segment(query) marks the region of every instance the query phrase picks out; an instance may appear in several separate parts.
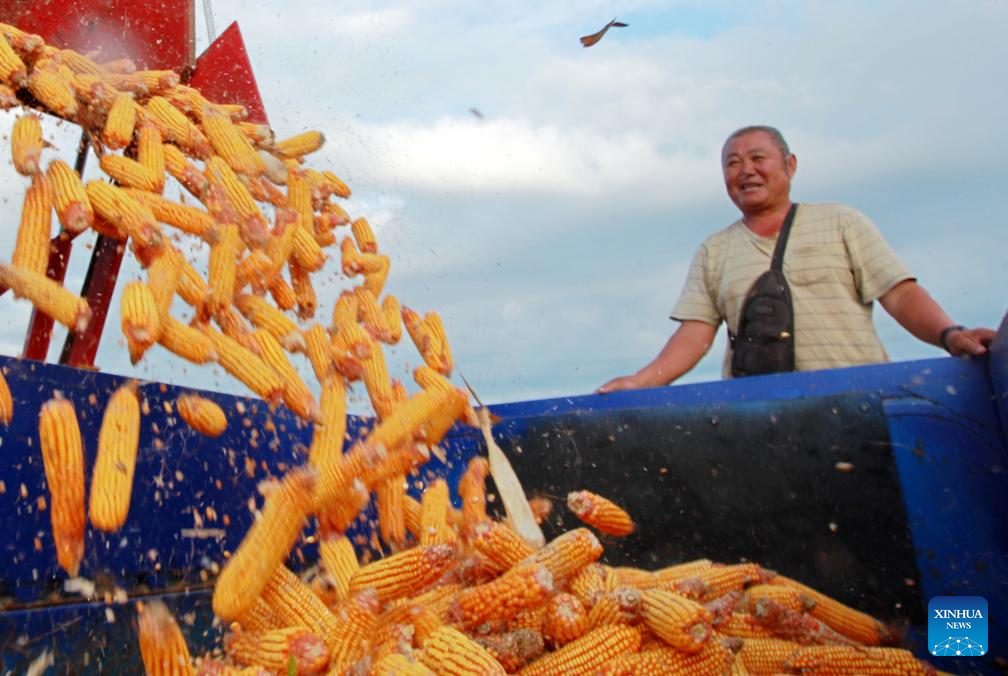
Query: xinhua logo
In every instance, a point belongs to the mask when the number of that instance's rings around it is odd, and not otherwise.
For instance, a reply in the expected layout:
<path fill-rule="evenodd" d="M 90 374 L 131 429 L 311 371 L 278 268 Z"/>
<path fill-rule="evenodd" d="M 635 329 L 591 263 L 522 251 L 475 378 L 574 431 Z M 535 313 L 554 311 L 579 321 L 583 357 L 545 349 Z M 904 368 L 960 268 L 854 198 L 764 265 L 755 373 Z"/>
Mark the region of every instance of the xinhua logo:
<path fill-rule="evenodd" d="M 986 655 L 989 649 L 988 642 L 988 603 L 982 596 L 938 596 L 932 598 L 928 605 L 928 640 L 931 654 L 938 657 L 979 656 Z"/>

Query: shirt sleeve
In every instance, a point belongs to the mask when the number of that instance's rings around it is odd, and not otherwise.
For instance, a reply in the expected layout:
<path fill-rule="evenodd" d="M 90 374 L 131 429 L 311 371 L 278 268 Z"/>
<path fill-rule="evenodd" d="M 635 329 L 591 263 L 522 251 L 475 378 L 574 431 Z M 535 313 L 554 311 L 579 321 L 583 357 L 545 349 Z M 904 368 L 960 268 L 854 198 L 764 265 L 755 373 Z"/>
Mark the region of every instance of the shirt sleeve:
<path fill-rule="evenodd" d="M 720 325 L 722 319 L 715 302 L 713 291 L 708 283 L 707 266 L 708 254 L 707 245 L 702 245 L 694 257 L 690 266 L 687 280 L 671 313 L 671 319 L 678 321 L 696 320 L 705 322 L 716 327 Z"/>
<path fill-rule="evenodd" d="M 900 282 L 915 279 L 882 236 L 876 225 L 860 212 L 852 211 L 844 230 L 844 239 L 850 258 L 856 285 L 862 301 L 867 304 L 881 297 Z"/>

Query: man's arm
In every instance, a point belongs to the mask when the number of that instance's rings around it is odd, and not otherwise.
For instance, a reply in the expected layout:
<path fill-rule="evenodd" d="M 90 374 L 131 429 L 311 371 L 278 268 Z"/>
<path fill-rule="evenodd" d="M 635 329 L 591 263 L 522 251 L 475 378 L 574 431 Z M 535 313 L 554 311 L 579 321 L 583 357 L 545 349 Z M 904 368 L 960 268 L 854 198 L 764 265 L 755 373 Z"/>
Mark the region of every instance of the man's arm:
<path fill-rule="evenodd" d="M 946 345 L 942 345 L 940 338 L 943 330 L 956 324 L 923 287 L 912 280 L 906 280 L 899 283 L 879 298 L 880 303 L 895 320 L 914 336 L 927 343 L 948 349 L 949 353 L 956 356 L 965 355 L 981 355 L 986 353 L 987 347 L 994 338 L 995 331 L 987 328 L 959 329 L 948 332 L 945 339 Z"/>
<path fill-rule="evenodd" d="M 619 377 L 609 381 L 597 389 L 596 393 L 606 393 L 616 391 L 662 386 L 667 385 L 693 368 L 710 349 L 718 328 L 703 321 L 688 320 L 682 322 L 680 326 L 670 338 L 659 354 L 648 364 L 632 375 Z"/>

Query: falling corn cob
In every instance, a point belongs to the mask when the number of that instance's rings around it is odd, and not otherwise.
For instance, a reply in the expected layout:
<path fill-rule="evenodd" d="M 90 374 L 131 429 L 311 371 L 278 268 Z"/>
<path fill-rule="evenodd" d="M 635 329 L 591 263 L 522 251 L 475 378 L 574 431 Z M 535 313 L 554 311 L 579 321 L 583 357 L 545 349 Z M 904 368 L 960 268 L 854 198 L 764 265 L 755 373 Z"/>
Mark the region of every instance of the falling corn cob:
<path fill-rule="evenodd" d="M 93 180 L 87 183 L 85 187 L 87 195 L 97 215 L 107 220 L 115 229 L 113 235 L 123 239 L 130 237 L 136 253 L 144 266 L 160 253 L 165 244 L 163 234 L 152 213 L 123 189 L 103 181 Z"/>
<path fill-rule="evenodd" d="M 347 598 L 350 592 L 350 581 L 360 568 L 355 549 L 349 539 L 344 535 L 330 537 L 323 537 L 319 543 L 319 554 L 323 567 L 330 577 L 336 589 L 337 598 L 341 600 Z"/>
<path fill-rule="evenodd" d="M 531 563 L 519 565 L 492 581 L 463 589 L 456 597 L 451 614 L 463 626 L 472 628 L 485 622 L 500 622 L 509 620 L 523 610 L 539 605 L 547 599 L 554 589 L 554 580 L 548 569 L 540 564 Z"/>
<path fill-rule="evenodd" d="M 136 603 L 137 615 L 137 628 L 140 650 L 147 675 L 155 676 L 191 676 L 194 672 L 188 647 L 179 625 L 165 604 L 159 600 Z"/>
<path fill-rule="evenodd" d="M 189 162 L 184 153 L 174 145 L 164 143 L 163 148 L 166 169 L 188 192 L 201 201 L 205 199 L 205 195 L 208 187 L 208 181 L 206 177 L 196 166 Z"/>
<path fill-rule="evenodd" d="M 630 534 L 634 528 L 633 522 L 627 513 L 608 499 L 586 490 L 570 492 L 567 498 L 568 507 L 579 519 L 603 533 L 615 536 L 624 536 Z"/>
<path fill-rule="evenodd" d="M 321 638 L 330 649 L 335 645 L 335 635 L 339 628 L 338 619 L 306 583 L 281 563 L 268 579 L 259 597 L 275 616 L 281 626 L 302 626 L 308 628 Z"/>
<path fill-rule="evenodd" d="M 307 469 L 299 468 L 288 473 L 278 488 L 266 498 L 261 517 L 250 528 L 238 549 L 227 562 L 218 577 L 213 596 L 213 607 L 216 614 L 226 621 L 234 620 L 248 609 L 286 557 L 304 526 L 311 503 L 312 489 L 315 482 L 315 474 Z"/>
<path fill-rule="evenodd" d="M 145 109 L 167 131 L 167 139 L 177 144 L 194 156 L 203 159 L 209 158 L 213 150 L 203 132 L 165 98 L 160 96 L 152 96 L 146 103 Z"/>
<path fill-rule="evenodd" d="M 269 232 L 262 213 L 246 187 L 239 180 L 224 160 L 217 156 L 212 156 L 206 162 L 206 175 L 211 185 L 217 186 L 236 213 L 243 241 L 251 248 L 263 247 L 269 239 Z"/>
<path fill-rule="evenodd" d="M 240 664 L 261 667 L 277 673 L 281 672 L 301 675 L 322 673 L 329 660 L 329 650 L 321 638 L 307 628 L 295 626 L 258 632 L 234 631 L 227 635 L 224 642 L 225 651 L 231 659 Z"/>
<path fill-rule="evenodd" d="M 13 290 L 15 295 L 29 300 L 40 311 L 66 326 L 71 330 L 79 332 L 85 329 L 91 317 L 91 311 L 86 301 L 70 292 L 62 286 L 45 276 L 31 271 L 0 263 L 0 284 Z"/>
<path fill-rule="evenodd" d="M 59 159 L 51 161 L 47 170 L 47 176 L 52 192 L 52 200 L 61 224 L 65 230 L 71 233 L 79 233 L 91 226 L 93 222 L 93 210 L 80 177 L 78 173 L 66 163 Z"/>
<path fill-rule="evenodd" d="M 159 221 L 170 225 L 184 232 L 197 236 L 212 245 L 218 241 L 220 234 L 219 226 L 209 214 L 199 208 L 173 202 L 151 192 L 136 190 L 127 190 L 128 194 L 151 211 L 152 215 Z"/>
<path fill-rule="evenodd" d="M 465 674 L 480 674 L 481 676 L 502 675 L 506 673 L 504 669 L 487 650 L 458 630 L 449 626 L 443 626 L 433 631 L 424 642 L 424 650 L 420 652 L 420 660 L 435 673 L 453 676 L 461 676 Z"/>
<path fill-rule="evenodd" d="M 235 300 L 235 305 L 244 316 L 256 327 L 267 331 L 275 337 L 287 351 L 305 351 L 305 337 L 295 323 L 261 297 L 249 294 L 241 294 Z"/>
<path fill-rule="evenodd" d="M 595 561 L 602 555 L 603 549 L 596 536 L 585 528 L 579 528 L 567 532 L 550 541 L 547 545 L 533 554 L 529 560 L 535 563 L 544 564 L 556 579 L 566 579 L 575 574 L 585 566 Z"/>
<path fill-rule="evenodd" d="M 227 419 L 223 410 L 215 402 L 197 395 L 185 394 L 179 396 L 176 400 L 176 411 L 188 425 L 202 434 L 211 437 L 218 437 L 227 429 Z"/>
<path fill-rule="evenodd" d="M 332 652 L 330 664 L 330 673 L 342 674 L 367 652 L 376 622 L 379 605 L 377 596 L 373 590 L 365 590 L 346 599 L 335 609 L 335 613 L 341 620 L 339 627 L 330 637 L 330 647 Z"/>
<path fill-rule="evenodd" d="M 34 67 L 28 77 L 27 87 L 31 94 L 49 110 L 57 115 L 66 119 L 72 119 L 77 115 L 78 106 L 75 94 L 69 85 L 69 81 L 60 76 L 55 69 Z"/>
<path fill-rule="evenodd" d="M 33 175 L 31 185 L 26 191 L 22 208 L 22 212 L 15 245 L 11 260 L 13 266 L 32 271 L 40 275 L 45 275 L 48 267 L 50 252 L 52 193 L 49 182 L 45 174 L 40 172 Z"/>
<path fill-rule="evenodd" d="M 89 517 L 93 526 L 107 532 L 116 531 L 125 523 L 129 509 L 140 428 L 140 408 L 135 384 L 130 383 L 120 387 L 115 391 L 107 404 L 99 433 L 98 446 L 89 498 Z"/>
<path fill-rule="evenodd" d="M 12 421 L 14 407 L 12 395 L 8 384 L 6 378 L 0 369 L 0 420 L 4 425 L 8 425 Z"/>
<path fill-rule="evenodd" d="M 145 123 L 140 125 L 137 136 L 137 159 L 139 163 L 148 173 L 153 180 L 153 187 L 150 192 L 160 193 L 163 189 L 165 179 L 166 165 L 165 156 L 160 132 L 154 124 Z"/>
<path fill-rule="evenodd" d="M 272 150 L 279 156 L 286 159 L 295 159 L 316 151 L 325 143 L 325 137 L 320 131 L 308 131 L 277 142 L 273 145 Z"/>
<path fill-rule="evenodd" d="M 404 509 L 405 487 L 405 476 L 395 476 L 378 484 L 375 491 L 379 530 L 384 541 L 388 544 L 394 546 L 401 546 L 406 540 L 406 530 Z"/>
<path fill-rule="evenodd" d="M 252 337 L 259 348 L 261 359 L 280 375 L 284 382 L 283 399 L 288 408 L 304 419 L 316 421 L 322 420 L 322 411 L 309 390 L 284 354 L 283 348 L 272 334 L 263 330 L 253 332 Z"/>
<path fill-rule="evenodd" d="M 215 346 L 210 338 L 200 331 L 180 322 L 169 316 L 162 319 L 160 336 L 158 341 L 161 346 L 188 361 L 195 364 L 203 364 L 216 361 L 218 359 Z"/>
<path fill-rule="evenodd" d="M 129 187 L 151 192 L 159 192 L 163 184 L 163 176 L 159 176 L 150 171 L 147 167 L 137 161 L 124 156 L 109 154 L 104 154 L 99 161 L 100 167 L 108 176 L 116 180 L 119 184 Z"/>
<path fill-rule="evenodd" d="M 15 87 L 19 87 L 23 86 L 27 78 L 27 70 L 24 63 L 12 47 L 6 35 L 0 38 L 0 81 L 8 85 Z"/>
<path fill-rule="evenodd" d="M 309 461 L 316 466 L 336 462 L 341 455 L 345 441 L 347 409 L 346 396 L 346 388 L 342 377 L 335 376 L 323 384 L 320 399 L 322 418 L 321 422 L 316 422 L 309 451 Z"/>
<path fill-rule="evenodd" d="M 83 447 L 76 414 L 72 402 L 58 397 L 47 401 L 42 407 L 39 417 L 39 434 L 46 478 L 51 498 L 50 503 L 51 522 L 59 565 L 73 578 L 77 575 L 84 551 L 85 505 L 84 492 L 85 488 Z"/>
<path fill-rule="evenodd" d="M 209 293 L 207 301 L 209 311 L 215 314 L 223 311 L 231 306 L 235 288 L 237 267 L 236 262 L 241 250 L 241 242 L 238 225 L 226 224 L 221 228 L 219 241 L 211 248 L 209 260 L 209 275 L 208 279 Z"/>
<path fill-rule="evenodd" d="M 257 176 L 263 173 L 266 168 L 264 163 L 248 140 L 227 116 L 211 108 L 206 108 L 202 118 L 202 127 L 215 152 L 226 161 L 235 172 L 251 176 Z"/>
<path fill-rule="evenodd" d="M 242 382 L 257 395 L 269 402 L 275 402 L 282 398 L 284 387 L 282 378 L 259 357 L 233 339 L 218 332 L 209 327 L 202 327 L 203 331 L 212 341 L 218 362 L 226 371 Z"/>
<path fill-rule="evenodd" d="M 411 595 L 440 578 L 454 563 L 454 548 L 446 544 L 435 545 L 414 547 L 381 559 L 362 567 L 353 574 L 349 581 L 349 592 L 352 594 L 368 588 L 374 588 L 382 602 Z"/>
<path fill-rule="evenodd" d="M 32 175 L 40 170 L 40 159 L 43 146 L 41 123 L 37 115 L 27 114 L 17 118 L 11 133 L 11 148 L 13 163 L 16 170 L 23 175 Z"/>
<path fill-rule="evenodd" d="M 136 107 L 132 97 L 126 93 L 119 93 L 115 98 L 107 116 L 102 135 L 102 139 L 107 147 L 114 150 L 124 148 L 131 143 L 136 120 Z"/>

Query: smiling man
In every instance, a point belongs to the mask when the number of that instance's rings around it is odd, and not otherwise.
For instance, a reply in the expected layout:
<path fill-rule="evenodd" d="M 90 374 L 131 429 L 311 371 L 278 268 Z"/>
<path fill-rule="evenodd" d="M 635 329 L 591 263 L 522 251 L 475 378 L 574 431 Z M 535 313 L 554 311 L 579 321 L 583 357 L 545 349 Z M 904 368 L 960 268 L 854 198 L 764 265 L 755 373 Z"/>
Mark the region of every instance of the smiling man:
<path fill-rule="evenodd" d="M 967 329 L 955 324 L 898 259 L 873 223 L 855 209 L 839 204 L 793 204 L 790 198 L 791 181 L 797 169 L 797 160 L 778 129 L 751 125 L 729 135 L 722 151 L 722 169 L 728 196 L 743 214 L 738 221 L 707 239 L 693 259 L 686 284 L 670 317 L 681 323 L 656 358 L 634 374 L 613 379 L 596 391 L 603 392 L 667 385 L 691 369 L 708 352 L 720 324 L 726 321 L 730 339 L 723 366 L 723 376 L 733 376 L 733 353 L 769 333 L 759 328 L 766 316 L 787 314 L 787 330 L 774 329 L 773 341 L 788 349 L 793 370 L 813 370 L 882 362 L 889 360 L 871 320 L 876 299 L 909 333 L 930 344 L 941 346 L 953 355 L 983 355 L 995 332 L 985 328 Z M 792 219 L 783 248 L 783 285 L 776 278 L 760 280 L 770 268 L 778 238 L 790 213 Z M 757 365 L 750 373 L 785 371 L 774 364 Z M 769 292 L 780 296 L 772 302 L 760 304 L 760 294 L 770 283 Z M 759 362 L 764 353 L 754 350 L 748 363 Z M 740 319 L 744 314 L 748 326 L 739 338 Z"/>

